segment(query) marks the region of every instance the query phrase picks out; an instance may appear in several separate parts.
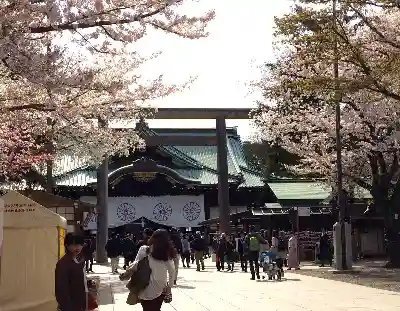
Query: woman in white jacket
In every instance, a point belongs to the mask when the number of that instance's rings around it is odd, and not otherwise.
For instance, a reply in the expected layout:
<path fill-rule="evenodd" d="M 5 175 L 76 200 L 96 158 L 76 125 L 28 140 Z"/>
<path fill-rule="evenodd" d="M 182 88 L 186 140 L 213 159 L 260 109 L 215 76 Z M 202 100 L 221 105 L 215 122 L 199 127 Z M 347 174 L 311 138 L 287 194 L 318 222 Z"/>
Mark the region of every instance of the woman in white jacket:
<path fill-rule="evenodd" d="M 150 281 L 149 285 L 141 292 L 139 293 L 139 297 L 143 310 L 144 311 L 160 311 L 164 299 L 165 293 L 171 290 L 171 286 L 174 284 L 175 272 L 173 259 L 177 256 L 176 251 L 173 245 L 168 232 L 162 229 L 160 229 L 155 231 L 149 240 L 148 246 L 141 246 L 135 260 L 134 265 L 147 256 L 148 256 L 149 264 L 151 270 Z"/>

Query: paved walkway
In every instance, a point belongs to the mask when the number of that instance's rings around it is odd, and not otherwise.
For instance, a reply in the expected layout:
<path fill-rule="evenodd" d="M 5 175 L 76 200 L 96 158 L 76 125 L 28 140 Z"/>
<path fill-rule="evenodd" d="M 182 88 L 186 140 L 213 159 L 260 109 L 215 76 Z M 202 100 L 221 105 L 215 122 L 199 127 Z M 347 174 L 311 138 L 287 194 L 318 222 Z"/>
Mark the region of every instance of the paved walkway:
<path fill-rule="evenodd" d="M 177 286 L 173 288 L 173 302 L 162 306 L 162 311 L 229 311 L 252 311 L 265 310 L 272 311 L 276 310 L 283 311 L 337 311 L 341 310 L 386 311 L 395 311 L 400 310 L 400 294 L 392 292 L 351 284 L 290 273 L 285 274 L 286 279 L 280 282 L 274 281 L 251 281 L 248 274 L 240 272 L 217 272 L 212 262 L 208 261 L 205 272 L 196 272 L 194 268 L 188 269 L 180 269 Z M 121 311 L 125 310 L 140 311 L 141 306 L 129 306 L 125 303 L 127 295 L 127 291 L 124 284 L 118 280 L 118 276 L 108 274 L 109 267 L 97 266 L 95 270 L 101 279 L 101 285 L 99 295 L 100 311 Z"/>

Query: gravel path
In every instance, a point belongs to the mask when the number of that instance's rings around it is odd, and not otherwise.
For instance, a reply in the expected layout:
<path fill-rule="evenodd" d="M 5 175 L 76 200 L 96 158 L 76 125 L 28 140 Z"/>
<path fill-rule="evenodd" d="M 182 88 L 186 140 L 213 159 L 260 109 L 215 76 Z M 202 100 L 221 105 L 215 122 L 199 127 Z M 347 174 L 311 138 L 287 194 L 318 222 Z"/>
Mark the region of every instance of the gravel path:
<path fill-rule="evenodd" d="M 400 292 L 400 269 L 385 269 L 381 263 L 374 263 L 376 264 L 362 265 L 357 265 L 353 272 L 345 273 L 336 273 L 332 271 L 332 268 L 325 267 L 323 268 L 307 266 L 303 267 L 299 270 L 292 272 L 294 273 L 327 279 L 350 283 L 370 287 L 392 291 L 396 292 Z"/>

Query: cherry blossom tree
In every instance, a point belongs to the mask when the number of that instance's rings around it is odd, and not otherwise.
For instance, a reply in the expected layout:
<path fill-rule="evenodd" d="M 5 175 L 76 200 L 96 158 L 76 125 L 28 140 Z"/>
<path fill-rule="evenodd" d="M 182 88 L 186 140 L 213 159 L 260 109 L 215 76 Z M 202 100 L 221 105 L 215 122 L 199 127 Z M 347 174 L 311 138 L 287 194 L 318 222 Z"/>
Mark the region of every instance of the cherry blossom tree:
<path fill-rule="evenodd" d="M 43 151 L 43 145 L 37 144 L 29 129 L 26 128 L 22 125 L 17 125 L 14 121 L 0 124 L 0 180 L 5 181 L 14 180 L 18 180 L 20 175 L 30 170 L 32 165 L 40 163 L 48 158 L 49 155 Z"/>
<path fill-rule="evenodd" d="M 185 0 L 128 0 L 109 1 L 105 0 L 73 1 L 42 1 L 20 0 L 14 1 L 0 0 L 0 123 L 14 118 L 25 125 L 35 139 L 46 145 L 44 152 L 55 154 L 65 153 L 86 159 L 92 163 L 99 163 L 105 154 L 125 153 L 144 143 L 134 131 L 117 131 L 107 126 L 108 121 L 123 120 L 130 122 L 151 116 L 154 111 L 147 106 L 148 101 L 183 89 L 186 85 L 165 85 L 162 76 L 154 80 L 147 80 L 138 74 L 138 69 L 142 63 L 157 55 L 158 51 L 148 57 L 140 57 L 134 45 L 152 29 L 189 39 L 196 39 L 207 35 L 206 24 L 215 16 L 211 10 L 198 17 L 190 16 L 186 13 L 194 10 L 197 1 Z M 11 131 L 1 131 L 3 141 L 11 140 Z"/>
<path fill-rule="evenodd" d="M 291 13 L 276 19 L 276 36 L 280 54 L 276 63 L 264 65 L 263 78 L 255 84 L 263 93 L 265 101 L 260 102 L 254 116 L 259 129 L 260 139 L 276 144 L 301 157 L 301 164 L 291 168 L 300 173 L 316 173 L 330 180 L 334 187 L 336 176 L 335 114 L 334 107 L 337 86 L 340 96 L 342 120 L 341 125 L 343 168 L 347 190 L 367 189 L 373 197 L 373 207 L 384 214 L 390 242 L 391 265 L 400 265 L 398 253 L 400 225 L 398 219 L 400 202 L 399 129 L 400 96 L 399 67 L 400 46 L 398 42 L 400 13 L 391 1 L 341 1 L 336 20 L 333 24 L 331 1 L 305 1 L 299 1 Z M 339 80 L 334 79 L 332 68 L 335 61 L 339 63 Z M 338 54 L 333 47 L 338 44 Z"/>

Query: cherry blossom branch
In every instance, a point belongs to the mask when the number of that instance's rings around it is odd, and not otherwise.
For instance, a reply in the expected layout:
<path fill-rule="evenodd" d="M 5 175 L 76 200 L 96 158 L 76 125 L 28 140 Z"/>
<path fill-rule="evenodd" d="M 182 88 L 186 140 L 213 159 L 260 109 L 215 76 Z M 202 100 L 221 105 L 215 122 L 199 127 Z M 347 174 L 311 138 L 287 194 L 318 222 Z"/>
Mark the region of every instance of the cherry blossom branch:
<path fill-rule="evenodd" d="M 390 40 L 374 25 L 372 21 L 359 10 L 356 8 L 351 4 L 349 4 L 349 5 L 354 12 L 358 15 L 369 29 L 379 36 L 379 37 L 382 41 L 383 42 L 395 48 L 400 49 L 400 44 L 394 41 Z"/>
<path fill-rule="evenodd" d="M 140 14 L 131 18 L 127 19 L 123 19 L 112 21 L 104 20 L 88 22 L 83 22 L 73 23 L 69 22 L 67 23 L 54 25 L 46 26 L 31 27 L 30 29 L 31 33 L 36 34 L 45 33 L 55 31 L 66 30 L 89 29 L 87 28 L 102 27 L 107 26 L 128 24 L 144 20 L 144 19 L 155 16 L 165 10 L 166 6 L 161 7 L 151 12 Z"/>
<path fill-rule="evenodd" d="M 393 92 L 384 87 L 375 77 L 373 73 L 373 69 L 368 64 L 364 57 L 362 56 L 362 52 L 360 48 L 351 43 L 349 38 L 340 20 L 336 23 L 341 26 L 342 31 L 338 31 L 335 27 L 333 30 L 337 36 L 339 36 L 351 50 L 353 55 L 358 62 L 358 64 L 365 74 L 375 86 L 375 88 L 368 86 L 367 88 L 372 91 L 378 92 L 386 96 L 400 101 L 400 95 Z M 400 49 L 400 44 L 399 47 Z"/>

